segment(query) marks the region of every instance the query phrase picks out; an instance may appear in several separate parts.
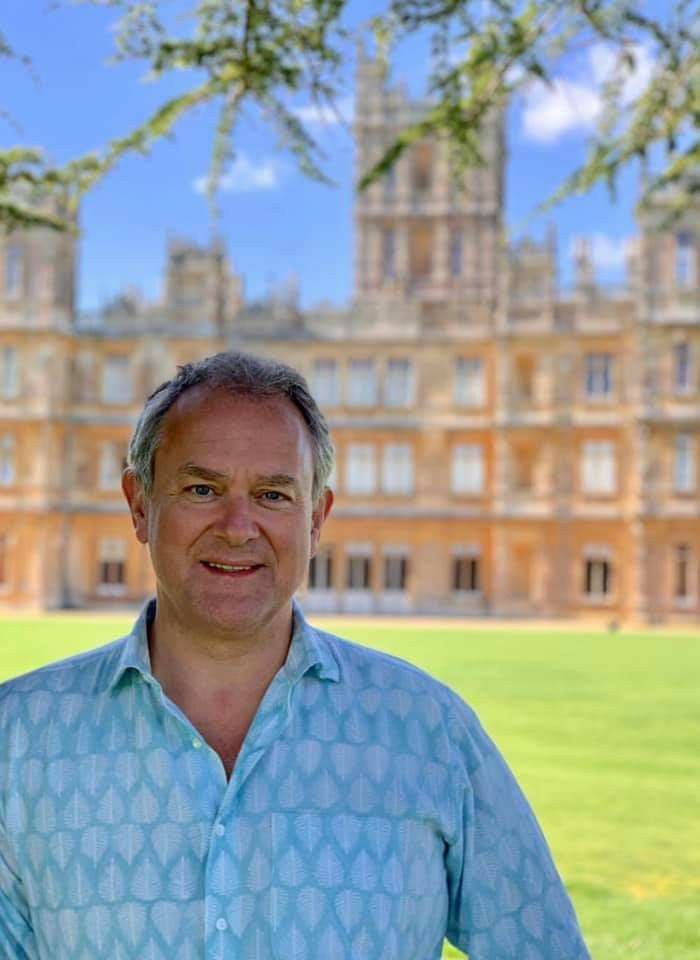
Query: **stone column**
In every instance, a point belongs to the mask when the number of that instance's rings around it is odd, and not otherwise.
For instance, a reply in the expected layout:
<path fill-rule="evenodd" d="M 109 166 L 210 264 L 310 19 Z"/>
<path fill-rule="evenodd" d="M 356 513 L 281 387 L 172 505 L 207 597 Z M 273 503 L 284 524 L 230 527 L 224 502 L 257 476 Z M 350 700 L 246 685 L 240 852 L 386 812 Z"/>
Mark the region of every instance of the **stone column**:
<path fill-rule="evenodd" d="M 375 221 L 366 224 L 363 230 L 368 249 L 365 253 L 367 287 L 372 291 L 376 291 L 381 285 L 383 280 L 382 247 L 382 233 L 381 228 Z"/>
<path fill-rule="evenodd" d="M 450 274 L 449 254 L 450 234 L 448 222 L 443 218 L 436 218 L 433 226 L 432 247 L 432 284 L 444 290 L 448 286 Z"/>
<path fill-rule="evenodd" d="M 496 525 L 493 534 L 493 548 L 492 552 L 493 562 L 492 580 L 493 588 L 491 600 L 491 607 L 492 613 L 498 616 L 507 612 L 508 606 L 508 537 L 507 532 L 501 525 Z"/>
<path fill-rule="evenodd" d="M 410 228 L 406 222 L 401 222 L 395 226 L 395 253 L 396 275 L 398 282 L 403 285 L 409 283 L 411 278 L 410 267 L 410 239 L 409 234 Z"/>

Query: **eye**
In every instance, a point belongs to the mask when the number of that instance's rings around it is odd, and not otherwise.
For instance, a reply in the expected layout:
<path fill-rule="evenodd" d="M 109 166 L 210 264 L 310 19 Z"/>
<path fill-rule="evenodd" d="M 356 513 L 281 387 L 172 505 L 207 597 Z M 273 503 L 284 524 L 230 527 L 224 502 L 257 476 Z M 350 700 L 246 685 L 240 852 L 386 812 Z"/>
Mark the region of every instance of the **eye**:
<path fill-rule="evenodd" d="M 207 499 L 209 494 L 214 492 L 212 487 L 207 484 L 196 484 L 186 488 L 188 492 L 190 492 L 198 499 Z"/>
<path fill-rule="evenodd" d="M 273 490 L 263 491 L 262 498 L 268 502 L 272 502 L 275 503 L 287 499 L 287 497 L 279 491 Z"/>

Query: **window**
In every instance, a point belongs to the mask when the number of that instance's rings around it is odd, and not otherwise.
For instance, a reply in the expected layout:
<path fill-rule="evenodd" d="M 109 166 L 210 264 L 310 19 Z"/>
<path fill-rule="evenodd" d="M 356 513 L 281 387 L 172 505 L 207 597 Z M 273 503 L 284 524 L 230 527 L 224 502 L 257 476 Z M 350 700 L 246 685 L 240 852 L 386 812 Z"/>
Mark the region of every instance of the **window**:
<path fill-rule="evenodd" d="M 413 365 L 409 359 L 390 359 L 387 364 L 384 391 L 384 402 L 387 407 L 397 408 L 408 407 L 413 403 Z"/>
<path fill-rule="evenodd" d="M 15 437 L 10 434 L 0 435 L 0 486 L 9 486 L 14 484 L 15 480 Z"/>
<path fill-rule="evenodd" d="M 600 398 L 609 397 L 612 392 L 612 355 L 605 353 L 592 353 L 586 355 L 585 383 L 586 395 L 590 398 Z"/>
<path fill-rule="evenodd" d="M 387 552 L 384 557 L 384 590 L 391 591 L 404 591 L 406 587 L 408 564 L 408 558 L 404 553 L 394 552 Z"/>
<path fill-rule="evenodd" d="M 54 298 L 54 292 L 57 272 L 55 264 L 52 262 L 43 261 L 37 266 L 35 287 L 38 300 L 52 302 Z"/>
<path fill-rule="evenodd" d="M 585 492 L 592 493 L 607 494 L 614 493 L 616 489 L 616 464 L 614 443 L 607 441 L 588 441 L 583 443 L 583 456 L 582 487 Z"/>
<path fill-rule="evenodd" d="M 333 573 L 332 552 L 331 548 L 327 547 L 322 549 L 311 559 L 309 567 L 308 585 L 309 589 L 324 590 L 331 589 L 333 582 Z"/>
<path fill-rule="evenodd" d="M 107 442 L 102 444 L 100 455 L 99 486 L 101 490 L 114 490 L 120 487 L 122 467 L 121 447 L 117 444 L 112 442 Z"/>
<path fill-rule="evenodd" d="M 384 174 L 383 184 L 384 192 L 384 200 L 391 200 L 394 198 L 396 191 L 396 166 L 392 165 L 390 169 Z"/>
<path fill-rule="evenodd" d="M 383 230 L 382 239 L 382 275 L 385 280 L 390 280 L 395 279 L 396 273 L 395 252 L 395 229 L 387 228 Z"/>
<path fill-rule="evenodd" d="M 133 396 L 129 358 L 124 356 L 112 356 L 105 359 L 103 374 L 103 402 L 109 404 L 131 403 Z"/>
<path fill-rule="evenodd" d="M 418 193 L 426 193 L 431 189 L 432 181 L 432 146 L 428 143 L 420 143 L 414 148 L 413 155 L 413 189 Z"/>
<path fill-rule="evenodd" d="M 677 233 L 676 240 L 676 283 L 678 287 L 685 288 L 693 287 L 696 283 L 695 268 L 696 251 L 695 248 L 694 237 L 692 233 L 686 231 Z"/>
<path fill-rule="evenodd" d="M 412 447 L 408 444 L 385 444 L 383 451 L 382 474 L 382 491 L 388 494 L 410 494 L 413 489 L 413 454 Z"/>
<path fill-rule="evenodd" d="M 693 438 L 690 434 L 681 433 L 676 435 L 675 442 L 674 471 L 674 488 L 676 492 L 683 493 L 695 491 L 695 483 L 694 445 Z"/>
<path fill-rule="evenodd" d="M 375 406 L 377 402 L 377 385 L 374 361 L 361 359 L 350 360 L 348 402 L 348 406 Z"/>
<path fill-rule="evenodd" d="M 339 402 L 339 389 L 338 366 L 334 359 L 315 359 L 313 370 L 313 394 L 319 406 L 336 406 Z"/>
<path fill-rule="evenodd" d="M 409 253 L 410 273 L 411 279 L 420 283 L 429 279 L 432 273 L 433 229 L 430 224 L 420 222 L 409 231 Z"/>
<path fill-rule="evenodd" d="M 8 548 L 7 543 L 7 536 L 3 534 L 0 534 L 0 585 L 6 584 L 8 580 L 7 561 Z"/>
<path fill-rule="evenodd" d="M 690 593 L 689 566 L 690 568 L 690 547 L 686 544 L 675 546 L 674 567 L 674 598 L 677 600 L 683 600 L 689 597 Z"/>
<path fill-rule="evenodd" d="M 535 451 L 530 447 L 518 445 L 514 445 L 511 454 L 511 465 L 512 489 L 518 493 L 532 492 L 535 478 Z"/>
<path fill-rule="evenodd" d="M 607 559 L 592 556 L 585 559 L 584 576 L 584 594 L 591 597 L 606 597 L 610 595 L 612 591 L 612 563 Z"/>
<path fill-rule="evenodd" d="M 369 494 L 375 491 L 376 483 L 375 447 L 371 444 L 349 444 L 346 451 L 346 493 L 351 494 Z"/>
<path fill-rule="evenodd" d="M 690 381 L 690 345 L 686 342 L 681 342 L 673 345 L 674 385 L 675 392 L 688 392 L 691 386 Z"/>
<path fill-rule="evenodd" d="M 19 354 L 17 348 L 10 346 L 2 348 L 0 355 L 0 397 L 7 399 L 12 399 L 17 397 L 19 393 Z"/>
<path fill-rule="evenodd" d="M 117 538 L 105 538 L 100 541 L 99 550 L 98 586 L 103 587 L 117 588 L 125 585 L 125 559 L 126 553 L 124 540 Z"/>
<path fill-rule="evenodd" d="M 367 553 L 357 553 L 349 553 L 347 560 L 347 588 L 351 590 L 366 590 L 370 588 L 371 580 L 371 556 Z"/>
<path fill-rule="evenodd" d="M 512 394 L 513 400 L 517 403 L 521 403 L 531 404 L 534 399 L 535 393 L 535 359 L 530 353 L 520 353 L 515 358 L 512 369 L 513 381 L 513 390 Z"/>
<path fill-rule="evenodd" d="M 23 280 L 23 259 L 21 247 L 14 245 L 6 247 L 5 256 L 5 295 L 7 299 L 17 299 L 21 297 Z"/>
<path fill-rule="evenodd" d="M 485 401 L 484 390 L 483 364 L 480 357 L 463 357 L 457 359 L 455 369 L 455 404 L 459 406 L 474 407 L 483 406 Z"/>
<path fill-rule="evenodd" d="M 72 395 L 77 402 L 84 403 L 94 402 L 96 398 L 96 378 L 95 371 L 96 367 L 94 355 L 82 351 L 73 358 L 72 381 Z"/>
<path fill-rule="evenodd" d="M 473 593 L 480 591 L 480 559 L 477 553 L 470 553 L 453 557 L 452 586 L 453 591 Z"/>
<path fill-rule="evenodd" d="M 463 272 L 463 231 L 458 229 L 453 229 L 450 233 L 449 258 L 450 268 L 450 275 L 454 278 L 460 277 Z"/>
<path fill-rule="evenodd" d="M 483 448 L 481 444 L 464 444 L 453 447 L 452 464 L 452 492 L 460 494 L 478 494 L 482 492 L 484 483 Z"/>
<path fill-rule="evenodd" d="M 72 481 L 78 488 L 90 488 L 93 482 L 92 475 L 94 457 L 86 447 L 78 441 L 73 447 L 71 452 L 72 474 Z"/>

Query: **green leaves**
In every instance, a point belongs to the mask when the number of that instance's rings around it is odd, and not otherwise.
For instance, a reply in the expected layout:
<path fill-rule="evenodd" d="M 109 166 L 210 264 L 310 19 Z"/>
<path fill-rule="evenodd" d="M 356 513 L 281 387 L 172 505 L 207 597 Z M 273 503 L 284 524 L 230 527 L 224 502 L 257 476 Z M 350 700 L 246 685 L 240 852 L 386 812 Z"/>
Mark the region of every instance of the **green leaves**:
<path fill-rule="evenodd" d="M 322 152 L 310 131 L 287 106 L 291 97 L 303 92 L 317 103 L 332 103 L 338 98 L 337 70 L 342 61 L 339 43 L 348 36 L 339 21 L 345 6 L 344 0 L 248 0 L 234 4 L 227 0 L 200 0 L 189 23 L 190 34 L 174 35 L 163 18 L 167 3 L 111 0 L 106 4 L 122 11 L 116 34 L 116 59 L 144 60 L 155 77 L 184 71 L 192 75 L 192 86 L 186 93 L 168 100 L 139 127 L 108 144 L 103 151 L 79 158 L 60 169 L 49 168 L 40 151 L 18 156 L 0 153 L 6 160 L 6 175 L 0 182 L 0 223 L 8 228 L 39 223 L 60 228 L 61 218 L 40 210 L 37 197 L 51 198 L 59 187 L 72 204 L 129 153 L 146 153 L 158 140 L 170 134 L 180 118 L 200 104 L 218 103 L 219 116 L 213 143 L 209 183 L 212 202 L 227 160 L 232 156 L 231 139 L 240 110 L 246 102 L 257 106 L 278 131 L 281 144 L 292 152 L 304 174 L 330 183 L 321 166 Z M 36 190 L 20 202 L 15 193 L 21 181 L 30 181 Z"/>
<path fill-rule="evenodd" d="M 58 229 L 67 229 L 70 223 L 62 214 L 61 206 L 65 198 L 65 186 L 54 172 L 45 167 L 42 152 L 38 149 L 14 147 L 0 151 L 0 227 L 9 230 L 32 226 L 42 226 Z"/>
<path fill-rule="evenodd" d="M 694 196 L 698 146 L 693 134 L 700 125 L 700 0 L 672 0 L 656 19 L 640 11 L 636 0 L 493 0 L 487 5 L 478 0 L 388 0 L 388 4 L 358 30 L 373 36 L 378 59 L 388 65 L 391 49 L 417 34 L 425 37 L 434 59 L 427 85 L 430 99 L 423 115 L 403 130 L 358 181 L 361 190 L 383 175 L 412 144 L 429 136 L 447 140 L 454 174 L 482 162 L 483 125 L 502 113 L 508 99 L 525 94 L 533 83 L 553 84 L 581 53 L 597 45 L 608 53 L 613 70 L 603 79 L 597 78 L 601 109 L 581 163 L 554 191 L 545 206 L 604 182 L 612 192 L 622 169 L 639 158 L 654 159 L 655 170 L 646 183 L 644 204 L 674 189 L 679 210 Z M 199 0 L 186 20 L 174 18 L 165 0 L 82 0 L 117 10 L 116 58 L 142 61 L 155 78 L 183 72 L 191 83 L 186 93 L 165 101 L 143 125 L 106 145 L 104 151 L 79 158 L 61 168 L 50 167 L 40 150 L 0 150 L 0 224 L 11 229 L 24 225 L 70 226 L 55 212 L 61 204 L 70 212 L 81 195 L 105 175 L 128 153 L 143 152 L 171 133 L 178 121 L 199 104 L 216 103 L 220 114 L 213 138 L 209 186 L 213 212 L 217 186 L 233 153 L 236 122 L 245 104 L 257 108 L 278 133 L 281 148 L 291 151 L 304 175 L 331 183 L 323 168 L 323 153 L 312 131 L 289 105 L 301 95 L 325 110 L 341 97 L 342 68 L 353 35 L 344 22 L 347 0 Z M 0 31 L 0 58 L 20 59 Z M 653 68 L 642 77 L 640 50 Z"/>
<path fill-rule="evenodd" d="M 640 46 L 640 33 L 634 33 L 634 41 L 630 40 L 629 29 L 636 28 L 644 34 L 648 50 L 651 40 L 656 44 L 653 68 L 642 88 L 632 96 L 620 76 L 603 87 L 602 94 L 605 108 L 597 128 L 590 139 L 587 155 L 579 167 L 563 181 L 547 202 L 547 208 L 569 195 L 584 193 L 597 183 L 605 183 L 613 194 L 619 174 L 633 161 L 640 160 L 654 169 L 646 178 L 640 206 L 643 210 L 661 202 L 671 216 L 680 215 L 698 192 L 698 141 L 692 136 L 700 124 L 700 34 L 697 4 L 682 1 L 675 9 L 676 17 L 671 19 L 671 26 L 665 28 L 632 10 L 624 11 L 618 36 L 618 71 L 628 77 L 637 64 Z M 688 21 L 680 21 L 681 11 L 687 12 Z"/>

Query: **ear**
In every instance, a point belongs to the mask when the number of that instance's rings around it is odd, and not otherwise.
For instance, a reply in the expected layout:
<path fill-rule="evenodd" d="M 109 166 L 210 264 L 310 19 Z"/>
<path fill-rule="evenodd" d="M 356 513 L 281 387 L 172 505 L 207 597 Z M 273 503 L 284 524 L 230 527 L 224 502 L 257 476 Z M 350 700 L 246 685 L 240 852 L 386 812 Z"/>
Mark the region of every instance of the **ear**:
<path fill-rule="evenodd" d="M 315 556 L 318 547 L 320 536 L 322 526 L 330 512 L 334 501 L 334 496 L 330 488 L 325 488 L 315 505 L 312 513 L 311 544 L 310 557 Z"/>
<path fill-rule="evenodd" d="M 130 510 L 132 521 L 138 541 L 144 544 L 148 542 L 148 503 L 141 485 L 131 470 L 126 469 L 122 474 L 122 490 Z"/>

